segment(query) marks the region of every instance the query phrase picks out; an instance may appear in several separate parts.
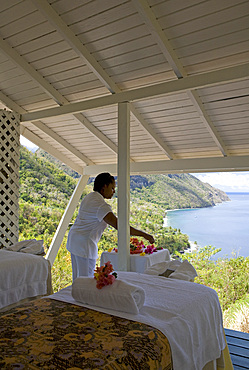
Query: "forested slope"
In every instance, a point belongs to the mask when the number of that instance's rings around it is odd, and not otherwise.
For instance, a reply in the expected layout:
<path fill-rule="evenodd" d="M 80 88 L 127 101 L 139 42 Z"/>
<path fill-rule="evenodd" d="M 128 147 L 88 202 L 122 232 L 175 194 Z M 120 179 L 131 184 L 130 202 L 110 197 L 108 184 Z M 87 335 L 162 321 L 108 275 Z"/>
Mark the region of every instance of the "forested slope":
<path fill-rule="evenodd" d="M 218 189 L 214 188 L 210 185 L 202 182 L 195 177 L 189 174 L 168 174 L 163 175 L 131 176 L 130 181 L 131 197 L 132 201 L 143 200 L 154 204 L 159 205 L 165 209 L 188 208 L 196 208 L 212 206 L 220 202 L 229 200 L 229 199 L 226 193 Z M 72 177 L 75 178 L 80 177 L 77 173 L 66 166 L 41 149 L 38 149 L 36 153 L 37 157 L 46 159 L 55 164 L 59 168 Z M 94 181 L 90 178 L 90 182 Z"/>
<path fill-rule="evenodd" d="M 202 182 L 195 177 L 189 174 L 170 174 L 166 175 L 147 175 L 146 177 L 138 176 L 131 177 L 132 199 L 141 198 L 149 202 L 159 205 L 165 209 L 165 210 L 170 209 L 195 208 L 213 206 L 217 203 L 229 200 L 229 198 L 226 193 L 218 189 L 214 188 L 210 185 Z M 143 186 L 143 181 L 145 182 L 145 186 Z"/>

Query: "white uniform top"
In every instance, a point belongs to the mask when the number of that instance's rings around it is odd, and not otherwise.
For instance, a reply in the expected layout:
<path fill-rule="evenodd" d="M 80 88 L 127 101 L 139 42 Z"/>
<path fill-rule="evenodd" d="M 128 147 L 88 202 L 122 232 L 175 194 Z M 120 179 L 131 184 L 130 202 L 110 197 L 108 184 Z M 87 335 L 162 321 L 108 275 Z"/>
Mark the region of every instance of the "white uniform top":
<path fill-rule="evenodd" d="M 80 207 L 79 212 L 75 221 L 69 232 L 67 243 L 67 250 L 73 254 L 82 257 L 92 259 L 98 259 L 98 249 L 97 244 L 102 235 L 103 232 L 107 225 L 107 223 L 102 219 L 110 212 L 112 212 L 111 206 L 106 203 L 103 196 L 98 192 L 94 191 L 84 197 L 81 203 Z"/>

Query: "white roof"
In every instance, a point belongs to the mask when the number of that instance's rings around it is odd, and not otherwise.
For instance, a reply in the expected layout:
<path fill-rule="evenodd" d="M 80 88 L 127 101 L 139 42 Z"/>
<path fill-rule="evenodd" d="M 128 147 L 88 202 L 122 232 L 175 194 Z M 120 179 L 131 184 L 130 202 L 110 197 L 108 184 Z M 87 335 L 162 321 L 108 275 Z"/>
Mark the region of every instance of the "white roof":
<path fill-rule="evenodd" d="M 21 134 L 80 173 L 88 168 L 90 173 L 97 173 L 107 165 L 114 171 L 117 162 L 118 134 L 118 102 L 130 101 L 131 111 L 130 144 L 131 168 L 133 172 L 196 172 L 214 170 L 249 170 L 249 0 L 96 0 L 0 0 L 0 107 L 13 110 L 21 114 Z"/>

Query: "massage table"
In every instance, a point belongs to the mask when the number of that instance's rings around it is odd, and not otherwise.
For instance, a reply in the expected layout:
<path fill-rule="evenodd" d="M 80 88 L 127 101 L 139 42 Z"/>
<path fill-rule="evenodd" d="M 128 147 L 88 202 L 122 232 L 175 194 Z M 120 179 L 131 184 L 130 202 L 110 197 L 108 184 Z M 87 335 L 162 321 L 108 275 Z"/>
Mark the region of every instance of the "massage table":
<path fill-rule="evenodd" d="M 27 253 L 15 252 L 3 249 L 0 249 L 0 312 L 11 308 L 21 303 L 44 295 L 48 295 L 52 293 L 51 274 L 51 269 L 49 261 L 44 258 L 44 257 Z"/>
<path fill-rule="evenodd" d="M 159 276 L 153 276 L 132 272 L 118 272 L 118 278 L 130 284 L 135 284 L 145 290 L 145 299 L 144 304 L 137 315 L 118 310 L 118 306 L 111 309 L 86 304 L 76 300 L 72 296 L 72 286 L 67 287 L 56 293 L 20 306 L 0 315 L 0 333 L 1 349 L 0 368 L 12 369 L 16 365 L 34 369 L 71 369 L 132 369 L 197 370 L 224 369 L 229 370 L 233 368 L 225 339 L 222 320 L 222 314 L 217 293 L 210 288 L 192 282 L 169 279 Z"/>

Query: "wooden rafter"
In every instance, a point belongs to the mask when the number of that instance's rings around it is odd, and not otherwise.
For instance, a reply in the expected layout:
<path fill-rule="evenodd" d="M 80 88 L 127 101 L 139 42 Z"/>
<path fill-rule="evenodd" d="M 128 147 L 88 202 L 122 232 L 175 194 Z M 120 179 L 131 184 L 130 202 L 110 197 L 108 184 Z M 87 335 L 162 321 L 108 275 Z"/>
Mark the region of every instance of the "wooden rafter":
<path fill-rule="evenodd" d="M 173 48 L 170 43 L 168 38 L 166 34 L 162 29 L 151 8 L 148 4 L 146 0 L 132 0 L 132 2 L 136 8 L 146 24 L 151 33 L 177 77 L 182 78 L 187 77 L 187 74 L 183 66 L 177 56 Z M 229 154 L 226 148 L 224 143 L 215 127 L 210 118 L 205 110 L 204 106 L 197 92 L 198 91 L 191 90 L 187 92 L 190 99 L 197 110 L 202 120 L 217 146 L 223 155 L 226 156 Z"/>
<path fill-rule="evenodd" d="M 218 172 L 248 171 L 249 171 L 249 156 L 229 156 L 225 157 L 221 156 L 221 157 L 200 158 L 182 159 L 177 159 L 173 161 L 166 160 L 139 162 L 131 163 L 130 168 L 130 174 L 134 175 L 137 174 L 161 174 L 166 173 L 170 174 L 175 173 L 195 173 Z M 84 174 L 91 176 L 93 176 L 101 172 L 108 171 L 115 175 L 117 174 L 117 164 L 109 164 L 107 165 L 102 165 L 86 166 L 84 169 Z"/>
<path fill-rule="evenodd" d="M 43 140 L 36 135 L 27 128 L 22 125 L 21 124 L 20 130 L 20 134 L 29 140 L 42 149 L 61 161 L 62 162 L 80 174 L 83 174 L 83 165 L 82 167 L 78 165 L 73 161 L 68 158 L 52 146 L 48 144 L 45 140 Z"/>
<path fill-rule="evenodd" d="M 31 0 L 43 14 L 46 18 L 55 28 L 63 37 L 64 41 L 65 39 L 73 49 L 84 61 L 93 72 L 99 79 L 108 89 L 112 93 L 120 93 L 121 91 L 117 84 L 108 75 L 105 71 L 96 60 L 89 52 L 86 47 L 82 44 L 78 38 L 63 21 L 61 18 L 47 2 L 40 0 Z M 168 146 L 152 128 L 148 124 L 142 117 L 134 106 L 131 106 L 131 112 L 136 120 L 148 134 L 152 137 L 154 141 L 157 145 L 170 159 L 174 159 L 174 155 Z"/>
<path fill-rule="evenodd" d="M 121 102 L 138 100 L 157 96 L 183 92 L 196 89 L 225 83 L 246 80 L 249 76 L 249 63 L 238 65 L 200 74 L 188 76 L 184 78 L 149 86 L 126 91 L 111 95 L 69 104 L 65 106 L 45 109 L 24 114 L 20 117 L 22 122 L 42 119 L 50 117 L 70 114 L 87 110 L 115 104 Z"/>
<path fill-rule="evenodd" d="M 76 165 L 71 161 L 66 158 L 62 153 L 55 149 L 44 140 L 43 140 L 26 128 L 21 125 L 21 134 L 25 137 L 30 140 L 49 153 L 59 159 L 64 163 L 68 165 L 75 170 L 80 173 L 82 173 L 82 167 L 85 165 L 95 164 L 85 156 L 48 127 L 40 121 L 31 122 L 31 123 L 59 143 L 73 154 L 82 161 L 84 165 L 81 167 Z M 17 104 L 4 94 L 0 91 L 0 100 L 10 109 L 16 112 L 21 115 L 27 112 L 25 110 Z"/>
<path fill-rule="evenodd" d="M 30 64 L 26 62 L 24 58 L 19 55 L 13 48 L 11 48 L 7 42 L 0 38 L 0 47 L 5 54 L 9 58 L 19 67 L 27 74 L 37 83 L 38 83 L 41 88 L 60 106 L 69 104 L 69 101 L 58 92 L 46 79 L 42 77 L 40 73 L 35 70 Z M 88 130 L 111 150 L 116 153 L 118 150 L 116 145 L 109 139 L 89 121 L 86 117 L 82 117 L 82 119 L 79 114 L 74 118 L 79 122 L 85 126 Z"/>

